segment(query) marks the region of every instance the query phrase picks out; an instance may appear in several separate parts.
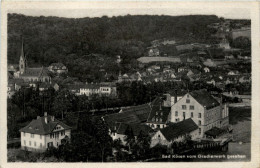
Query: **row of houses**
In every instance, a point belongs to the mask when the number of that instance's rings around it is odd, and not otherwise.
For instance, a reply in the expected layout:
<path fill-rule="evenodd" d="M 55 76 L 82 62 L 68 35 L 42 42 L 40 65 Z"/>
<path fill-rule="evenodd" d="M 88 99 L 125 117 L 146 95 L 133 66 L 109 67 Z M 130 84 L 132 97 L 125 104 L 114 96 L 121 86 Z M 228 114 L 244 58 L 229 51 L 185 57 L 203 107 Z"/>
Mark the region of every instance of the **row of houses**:
<path fill-rule="evenodd" d="M 72 93 L 79 96 L 80 95 L 90 96 L 94 95 L 107 96 L 115 97 L 117 94 L 116 84 L 111 82 L 100 82 L 102 83 L 80 84 L 72 84 L 64 85 L 65 89 L 66 88 Z"/>

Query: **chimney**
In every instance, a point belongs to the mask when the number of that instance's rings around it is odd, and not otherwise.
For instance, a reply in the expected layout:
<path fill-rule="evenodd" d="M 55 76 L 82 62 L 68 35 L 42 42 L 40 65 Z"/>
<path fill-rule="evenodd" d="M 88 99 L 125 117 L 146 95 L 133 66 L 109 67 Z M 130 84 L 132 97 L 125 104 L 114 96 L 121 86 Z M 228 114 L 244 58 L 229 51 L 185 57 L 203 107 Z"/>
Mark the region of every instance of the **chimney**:
<path fill-rule="evenodd" d="M 47 114 L 47 112 L 44 112 L 44 118 L 46 125 L 48 123 Z"/>
<path fill-rule="evenodd" d="M 177 101 L 177 89 L 175 89 L 174 101 L 174 105 Z"/>
<path fill-rule="evenodd" d="M 53 116 L 51 116 L 51 121 L 54 121 L 55 117 Z"/>

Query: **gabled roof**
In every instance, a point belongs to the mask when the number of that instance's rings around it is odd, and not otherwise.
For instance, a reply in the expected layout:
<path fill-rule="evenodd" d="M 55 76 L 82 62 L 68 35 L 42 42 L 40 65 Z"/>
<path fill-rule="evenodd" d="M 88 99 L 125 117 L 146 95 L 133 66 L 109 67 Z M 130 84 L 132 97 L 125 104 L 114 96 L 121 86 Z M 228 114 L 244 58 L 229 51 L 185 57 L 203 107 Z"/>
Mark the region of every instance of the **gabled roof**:
<path fill-rule="evenodd" d="M 151 109 L 149 105 L 150 104 L 142 104 L 144 105 L 135 106 L 129 107 L 131 108 L 124 109 L 119 113 L 111 114 L 103 117 L 104 119 L 110 127 L 112 127 L 117 123 L 129 123 L 127 124 L 134 123 L 141 123 L 147 121 L 147 119 Z"/>
<path fill-rule="evenodd" d="M 65 129 L 63 130 L 70 129 L 72 128 L 68 126 L 62 122 L 56 119 L 52 120 L 51 117 L 52 116 L 46 116 L 47 118 L 47 123 L 45 123 L 45 118 L 44 116 L 34 120 L 33 120 L 26 126 L 20 129 L 20 132 L 24 132 L 28 133 L 44 135 L 47 134 L 52 133 L 54 128 L 59 124 L 60 125 Z"/>
<path fill-rule="evenodd" d="M 26 68 L 24 73 L 20 75 L 25 77 L 28 76 L 36 77 L 40 77 L 45 76 L 43 77 L 49 76 L 47 72 L 48 72 L 47 69 L 43 68 L 45 67 L 42 67 L 38 68 Z"/>
<path fill-rule="evenodd" d="M 155 98 L 151 104 L 151 107 L 152 109 L 150 113 L 148 118 L 148 122 L 159 123 L 166 123 L 168 118 L 169 112 L 170 114 L 171 108 L 169 107 L 164 107 L 162 106 L 163 102 L 163 100 L 159 97 Z"/>
<path fill-rule="evenodd" d="M 214 107 L 220 104 L 219 103 L 216 99 L 215 99 L 205 90 L 198 90 L 196 91 L 190 92 L 190 94 L 198 103 L 207 108 Z"/>
<path fill-rule="evenodd" d="M 116 133 L 125 135 L 125 133 L 127 129 L 128 128 L 132 129 L 134 136 L 138 136 L 142 130 L 142 133 L 148 135 L 150 132 L 154 131 L 147 125 L 143 124 L 131 124 L 123 123 L 119 123 L 117 128 Z"/>
<path fill-rule="evenodd" d="M 174 139 L 179 137 L 180 136 L 185 135 L 197 129 L 198 129 L 198 127 L 194 121 L 190 118 L 188 119 L 187 119 L 177 123 L 171 124 L 167 127 L 164 128 L 160 130 L 161 132 L 168 141 L 174 140 Z"/>

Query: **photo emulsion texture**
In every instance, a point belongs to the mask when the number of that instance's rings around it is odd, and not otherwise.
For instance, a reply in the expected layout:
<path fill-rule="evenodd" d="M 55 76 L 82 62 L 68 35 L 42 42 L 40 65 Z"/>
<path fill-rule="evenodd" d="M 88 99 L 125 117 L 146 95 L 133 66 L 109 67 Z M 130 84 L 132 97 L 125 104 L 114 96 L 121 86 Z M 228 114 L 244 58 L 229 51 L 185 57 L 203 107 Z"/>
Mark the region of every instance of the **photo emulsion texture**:
<path fill-rule="evenodd" d="M 140 15 L 136 14 L 93 17 L 89 16 L 73 18 L 44 15 L 28 15 L 22 14 L 18 11 L 7 14 L 7 63 L 8 67 L 7 112 L 7 148 L 8 162 L 208 162 L 251 161 L 251 20 L 209 14 L 163 15 Z"/>

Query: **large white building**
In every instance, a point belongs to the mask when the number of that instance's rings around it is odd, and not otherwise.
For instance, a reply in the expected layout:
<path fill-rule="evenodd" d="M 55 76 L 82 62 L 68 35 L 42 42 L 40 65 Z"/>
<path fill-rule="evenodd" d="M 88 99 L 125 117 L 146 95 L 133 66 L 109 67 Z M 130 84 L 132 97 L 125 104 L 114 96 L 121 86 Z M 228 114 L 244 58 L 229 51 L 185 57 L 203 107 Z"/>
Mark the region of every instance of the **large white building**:
<path fill-rule="evenodd" d="M 21 138 L 21 149 L 30 151 L 43 152 L 48 148 L 51 147 L 57 147 L 63 143 L 65 143 L 69 141 L 71 137 L 71 127 L 70 127 L 65 124 L 54 118 L 54 116 L 48 116 L 46 112 L 45 113 L 43 117 L 38 116 L 36 120 L 32 120 L 28 125 L 21 129 L 20 128 Z"/>
<path fill-rule="evenodd" d="M 197 90 L 199 91 L 194 91 L 186 94 L 174 104 L 173 104 L 171 108 L 171 112 L 169 117 L 169 121 L 174 123 L 182 121 L 186 119 L 190 118 L 198 125 L 200 137 L 204 137 L 204 133 L 208 130 L 212 129 L 213 127 L 222 128 L 228 126 L 229 122 L 229 114 L 228 107 L 225 103 L 223 106 L 222 102 L 219 103 L 216 99 L 211 96 L 207 91 L 203 90 Z"/>

